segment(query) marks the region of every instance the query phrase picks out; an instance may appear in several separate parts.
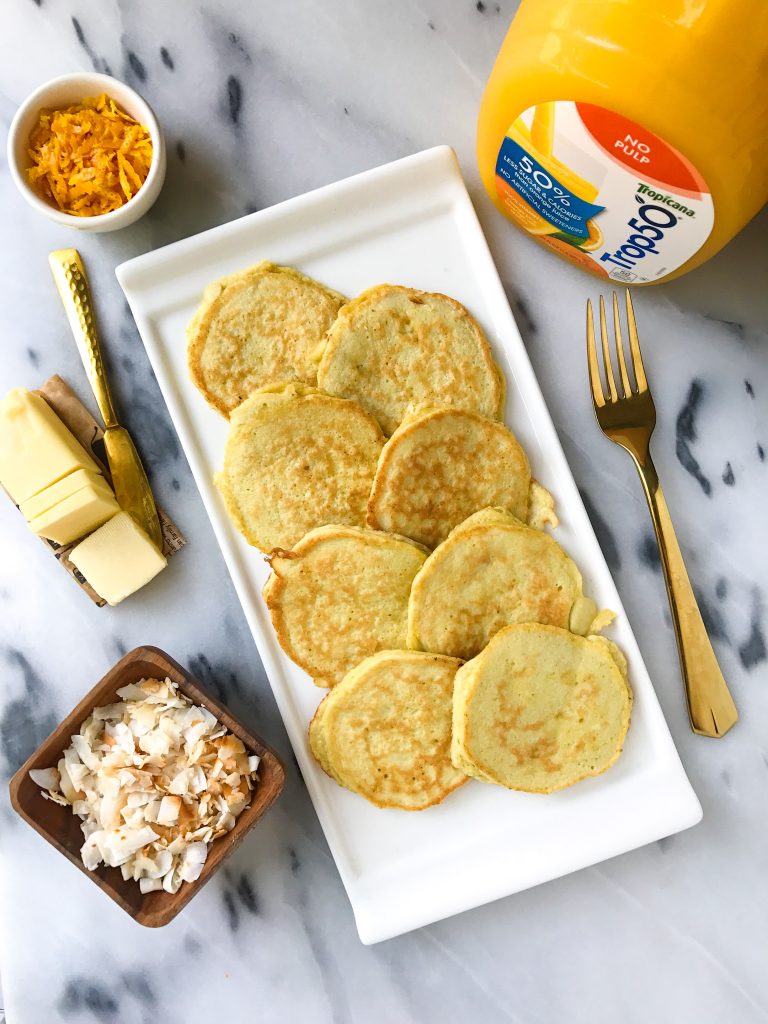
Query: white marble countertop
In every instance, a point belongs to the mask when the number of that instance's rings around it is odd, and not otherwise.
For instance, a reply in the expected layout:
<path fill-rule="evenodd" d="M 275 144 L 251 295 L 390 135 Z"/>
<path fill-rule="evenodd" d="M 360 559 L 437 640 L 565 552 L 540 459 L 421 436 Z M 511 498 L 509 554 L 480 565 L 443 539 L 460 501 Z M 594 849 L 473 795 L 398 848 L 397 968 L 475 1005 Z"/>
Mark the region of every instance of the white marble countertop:
<path fill-rule="evenodd" d="M 669 616 L 645 506 L 629 459 L 601 437 L 593 422 L 584 373 L 582 305 L 596 283 L 537 248 L 496 214 L 481 191 L 473 154 L 474 122 L 484 82 L 516 3 L 347 0 L 242 3 L 96 0 L 6 0 L 0 49 L 0 145 L 17 105 L 41 80 L 91 66 L 123 77 L 149 99 L 167 132 L 170 158 L 166 188 L 152 213 L 136 226 L 114 235 L 73 237 L 25 207 L 0 163 L 0 389 L 36 385 L 57 371 L 86 395 L 85 380 L 48 271 L 48 251 L 78 244 L 91 274 L 119 405 L 147 463 L 160 502 L 170 509 L 191 543 L 143 596 L 115 609 L 97 610 L 77 592 L 9 504 L 0 505 L 0 771 L 4 780 L 123 651 L 142 643 L 157 644 L 188 666 L 285 755 L 289 778 L 284 799 L 174 924 L 155 932 L 140 929 L 10 811 L 5 784 L 0 795 L 0 962 L 9 1024 L 247 1021 L 419 1024 L 432 1021 L 530 1024 L 671 1021 L 746 1023 L 768 1019 L 768 819 L 765 794 L 768 783 L 765 508 L 768 504 L 766 216 L 759 217 L 727 250 L 689 278 L 637 294 L 636 307 L 659 416 L 654 454 L 688 565 L 743 720 L 721 743 L 693 736 L 688 727 Z M 372 948 L 359 944 L 349 905 L 293 760 L 249 632 L 113 271 L 126 258 L 382 162 L 446 141 L 456 149 L 544 392 L 705 816 L 693 830 L 576 874 Z"/>

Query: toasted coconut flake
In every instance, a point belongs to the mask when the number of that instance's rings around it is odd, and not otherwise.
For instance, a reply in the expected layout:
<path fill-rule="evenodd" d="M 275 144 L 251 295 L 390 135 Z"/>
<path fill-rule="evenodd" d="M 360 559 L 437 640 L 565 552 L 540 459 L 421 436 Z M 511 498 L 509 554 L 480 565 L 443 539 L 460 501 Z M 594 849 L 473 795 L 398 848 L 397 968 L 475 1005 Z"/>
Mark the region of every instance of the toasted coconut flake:
<path fill-rule="evenodd" d="M 190 775 L 189 790 L 192 794 L 197 795 L 204 792 L 207 786 L 207 781 L 204 770 L 199 766 L 190 769 Z"/>
<path fill-rule="evenodd" d="M 88 769 L 92 771 L 96 770 L 99 764 L 99 758 L 84 735 L 73 735 L 71 738 L 72 746 L 82 762 Z"/>
<path fill-rule="evenodd" d="M 122 698 L 123 701 L 143 701 L 146 697 L 145 692 L 136 684 L 127 684 L 127 685 L 117 690 L 117 695 Z"/>
<path fill-rule="evenodd" d="M 171 744 L 167 735 L 165 732 L 156 728 L 156 729 L 146 733 L 138 739 L 138 747 L 147 754 L 153 757 L 157 757 L 167 754 L 171 748 Z"/>
<path fill-rule="evenodd" d="M 160 849 L 156 851 L 154 858 L 154 866 L 152 870 L 148 872 L 149 877 L 158 879 L 163 877 L 172 868 L 174 855 L 169 849 Z"/>
<path fill-rule="evenodd" d="M 190 784 L 191 769 L 186 768 L 176 774 L 168 786 L 168 791 L 173 794 L 184 795 L 188 793 Z"/>
<path fill-rule="evenodd" d="M 115 703 L 94 709 L 92 716 L 96 721 L 115 720 L 122 720 L 125 712 L 125 705 L 123 701 Z"/>
<path fill-rule="evenodd" d="M 113 724 L 108 724 L 105 729 L 105 734 L 113 740 L 127 755 L 132 756 L 135 750 L 134 736 L 130 728 L 121 721 Z"/>
<path fill-rule="evenodd" d="M 161 800 L 159 799 L 153 799 L 145 806 L 144 813 L 145 819 L 149 822 L 156 822 L 158 813 L 160 808 Z"/>
<path fill-rule="evenodd" d="M 70 806 L 69 802 L 60 792 L 49 790 L 42 793 L 42 797 L 63 806 Z"/>
<path fill-rule="evenodd" d="M 60 775 L 57 769 L 53 768 L 45 769 L 30 769 L 29 774 L 32 781 L 41 788 L 44 789 L 57 791 L 59 789 Z"/>
<path fill-rule="evenodd" d="M 147 792 L 127 790 L 128 794 L 126 803 L 128 808 L 138 808 L 145 807 L 152 799 L 151 795 Z"/>
<path fill-rule="evenodd" d="M 163 682 L 152 678 L 148 678 L 141 681 L 138 685 L 145 695 L 156 695 L 167 696 L 168 692 L 167 681 Z"/>
<path fill-rule="evenodd" d="M 181 857 L 179 868 L 179 873 L 182 880 L 189 882 L 195 881 L 200 875 L 204 866 L 207 857 L 208 849 L 206 843 L 202 842 L 194 842 L 187 846 Z"/>
<path fill-rule="evenodd" d="M 100 832 L 93 832 L 86 840 L 81 849 L 81 858 L 86 869 L 90 871 L 94 870 L 98 867 L 102 860 L 102 853 L 99 841 L 100 837 Z"/>
<path fill-rule="evenodd" d="M 120 811 L 121 811 L 121 799 L 119 794 L 103 797 L 99 805 L 98 818 L 103 829 L 117 829 L 122 823 Z"/>
<path fill-rule="evenodd" d="M 64 796 L 68 801 L 73 802 L 81 795 L 81 791 L 75 788 L 72 783 L 66 763 L 63 759 L 59 762 L 58 769 L 60 776 L 60 789 Z"/>
<path fill-rule="evenodd" d="M 70 781 L 73 787 L 78 788 L 82 787 L 90 777 L 90 773 L 86 766 L 81 763 L 71 763 L 67 765 L 67 772 Z"/>
<path fill-rule="evenodd" d="M 98 781 L 99 788 L 103 797 L 108 798 L 115 798 L 122 789 L 118 777 L 101 774 Z"/>
<path fill-rule="evenodd" d="M 175 894 L 179 889 L 182 883 L 182 879 L 179 873 L 178 869 L 174 868 L 167 873 L 163 879 L 162 887 L 167 893 Z"/>
<path fill-rule="evenodd" d="M 162 798 L 159 810 L 157 816 L 157 823 L 160 825 L 170 825 L 178 821 L 181 804 L 181 799 L 177 796 L 166 795 Z"/>
<path fill-rule="evenodd" d="M 137 829 L 122 826 L 106 832 L 100 843 L 106 865 L 115 867 L 119 866 L 127 861 L 139 850 L 160 836 L 149 826 Z"/>

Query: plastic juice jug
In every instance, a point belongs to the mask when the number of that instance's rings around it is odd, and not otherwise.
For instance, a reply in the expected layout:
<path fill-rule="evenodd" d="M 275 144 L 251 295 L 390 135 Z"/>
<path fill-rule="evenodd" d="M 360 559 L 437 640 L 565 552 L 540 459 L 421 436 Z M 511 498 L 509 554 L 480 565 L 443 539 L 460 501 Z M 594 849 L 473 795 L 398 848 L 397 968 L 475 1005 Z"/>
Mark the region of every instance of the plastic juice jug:
<path fill-rule="evenodd" d="M 670 280 L 705 262 L 738 233 L 768 199 L 768 0 L 523 0 L 497 58 L 483 98 L 478 125 L 478 160 L 484 184 L 495 204 L 506 216 L 556 253 L 602 277 L 638 285 Z"/>

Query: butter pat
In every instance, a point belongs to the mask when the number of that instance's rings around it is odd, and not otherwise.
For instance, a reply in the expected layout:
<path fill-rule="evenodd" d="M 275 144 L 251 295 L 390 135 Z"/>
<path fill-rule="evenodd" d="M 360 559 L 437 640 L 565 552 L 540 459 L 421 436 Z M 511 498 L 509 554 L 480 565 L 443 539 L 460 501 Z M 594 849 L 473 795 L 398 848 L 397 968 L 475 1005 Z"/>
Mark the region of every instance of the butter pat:
<path fill-rule="evenodd" d="M 120 511 L 118 503 L 109 489 L 89 483 L 29 521 L 29 526 L 37 535 L 56 542 L 61 545 L 68 544 L 91 533 L 114 516 Z"/>
<path fill-rule="evenodd" d="M 79 469 L 45 488 L 37 494 L 20 504 L 20 510 L 28 522 L 39 516 L 87 486 L 91 487 L 106 496 L 113 495 L 113 491 L 102 475 L 86 469 Z"/>
<path fill-rule="evenodd" d="M 167 560 L 128 513 L 121 511 L 74 548 L 69 555 L 69 559 L 82 574 L 98 594 L 111 605 L 117 604 L 152 580 L 167 565 Z"/>
<path fill-rule="evenodd" d="M 78 469 L 86 469 L 98 474 L 98 468 L 95 462 L 41 397 L 23 388 L 15 388 L 0 403 L 0 481 L 18 506 L 45 488 Z"/>

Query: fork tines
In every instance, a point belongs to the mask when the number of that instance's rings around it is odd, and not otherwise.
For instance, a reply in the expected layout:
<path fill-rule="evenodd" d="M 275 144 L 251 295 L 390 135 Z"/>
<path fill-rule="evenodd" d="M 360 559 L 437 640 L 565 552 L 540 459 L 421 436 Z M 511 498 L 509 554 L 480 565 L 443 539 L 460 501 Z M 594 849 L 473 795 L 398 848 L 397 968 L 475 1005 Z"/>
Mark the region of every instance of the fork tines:
<path fill-rule="evenodd" d="M 586 324 L 589 374 L 594 404 L 601 408 L 607 403 L 614 403 L 623 398 L 644 394 L 648 389 L 640 348 L 631 296 L 627 288 L 626 293 L 626 309 L 630 349 L 635 385 L 631 383 L 626 364 L 617 295 L 613 291 L 613 311 L 615 342 L 622 393 L 617 390 L 611 357 L 603 296 L 599 296 L 599 311 L 601 343 L 607 393 L 600 370 L 596 348 L 591 299 L 587 301 L 587 319 Z"/>

